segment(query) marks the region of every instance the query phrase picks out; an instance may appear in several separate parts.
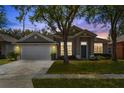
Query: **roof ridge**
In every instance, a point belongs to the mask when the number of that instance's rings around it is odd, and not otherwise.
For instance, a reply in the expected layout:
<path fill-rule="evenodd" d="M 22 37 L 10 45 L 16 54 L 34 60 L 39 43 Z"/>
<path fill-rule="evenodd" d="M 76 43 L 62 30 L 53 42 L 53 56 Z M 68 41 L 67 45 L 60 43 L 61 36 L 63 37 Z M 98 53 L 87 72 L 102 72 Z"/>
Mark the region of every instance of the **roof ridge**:
<path fill-rule="evenodd" d="M 34 34 L 32 33 L 23 37 L 16 42 L 18 42 L 22 41 L 28 38 Z"/>
<path fill-rule="evenodd" d="M 40 36 L 40 37 L 45 39 L 46 40 L 52 42 L 56 42 L 51 39 L 45 36 L 38 32 L 34 32 L 24 37 L 17 41 L 18 42 L 24 41 L 25 40 L 36 34 L 36 35 Z"/>
<path fill-rule="evenodd" d="M 83 31 L 86 31 L 97 36 L 98 35 L 86 29 L 83 29 L 75 25 L 71 26 L 73 27 Z"/>
<path fill-rule="evenodd" d="M 37 33 L 35 34 L 40 35 L 38 36 L 42 37 L 47 40 L 52 42 L 56 42 L 51 39 L 45 36 L 40 33 L 39 34 Z"/>

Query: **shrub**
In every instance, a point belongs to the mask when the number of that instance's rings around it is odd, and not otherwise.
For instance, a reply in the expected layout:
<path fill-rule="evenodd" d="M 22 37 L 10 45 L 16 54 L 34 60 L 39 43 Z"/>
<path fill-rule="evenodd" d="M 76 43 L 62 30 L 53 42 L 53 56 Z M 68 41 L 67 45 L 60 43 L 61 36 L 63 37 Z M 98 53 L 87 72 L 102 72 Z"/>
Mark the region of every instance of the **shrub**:
<path fill-rule="evenodd" d="M 78 60 L 73 54 L 72 56 L 68 56 L 69 60 Z M 64 56 L 60 56 L 59 58 L 58 56 L 58 60 L 63 60 L 64 58 Z"/>
<path fill-rule="evenodd" d="M 0 59 L 5 59 L 6 58 L 5 55 L 0 55 Z"/>
<path fill-rule="evenodd" d="M 14 52 L 10 52 L 10 54 L 9 52 L 7 58 L 12 61 L 15 60 L 17 60 L 17 58 L 19 54 L 18 54 Z"/>
<path fill-rule="evenodd" d="M 92 54 L 93 55 L 90 55 L 89 59 L 93 61 L 97 60 L 97 57 L 96 56 Z"/>
<path fill-rule="evenodd" d="M 109 54 L 96 53 L 94 54 L 97 58 L 98 59 L 111 59 L 111 55 Z"/>
<path fill-rule="evenodd" d="M 102 60 L 107 59 L 103 56 L 100 55 L 98 56 L 97 57 L 98 60 Z"/>
<path fill-rule="evenodd" d="M 51 55 L 51 59 L 54 60 L 56 59 L 56 53 L 52 53 Z"/>

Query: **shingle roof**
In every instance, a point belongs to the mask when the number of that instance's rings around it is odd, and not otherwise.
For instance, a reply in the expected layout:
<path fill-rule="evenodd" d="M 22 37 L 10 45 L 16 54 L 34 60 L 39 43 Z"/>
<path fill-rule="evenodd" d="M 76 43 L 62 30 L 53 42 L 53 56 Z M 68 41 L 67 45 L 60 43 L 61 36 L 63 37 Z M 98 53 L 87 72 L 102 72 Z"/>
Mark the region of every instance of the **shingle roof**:
<path fill-rule="evenodd" d="M 117 38 L 117 42 L 124 42 L 124 35 L 122 35 Z"/>
<path fill-rule="evenodd" d="M 73 25 L 71 29 L 73 29 L 67 34 L 70 36 L 80 35 L 80 34 L 85 32 L 86 33 L 87 33 L 92 36 L 98 36 L 96 34 L 92 32 L 85 29 L 83 29 L 74 25 Z M 57 34 L 53 34 L 56 35 L 61 35 L 63 33 L 60 32 L 55 33 Z"/>
<path fill-rule="evenodd" d="M 96 37 L 95 40 L 96 41 L 98 41 L 109 42 L 109 40 L 101 38 Z"/>
<path fill-rule="evenodd" d="M 18 40 L 8 35 L 4 34 L 0 34 L 0 41 L 12 42 L 13 43 L 17 41 Z"/>
<path fill-rule="evenodd" d="M 34 32 L 30 34 L 17 41 L 17 43 L 54 43 L 56 42 L 51 39 L 47 37 L 42 35 L 41 33 Z"/>
<path fill-rule="evenodd" d="M 87 30 L 88 29 L 83 29 L 74 25 L 72 28 L 77 30 L 76 31 L 89 33 L 90 35 L 97 36 L 96 34 L 92 32 Z"/>
<path fill-rule="evenodd" d="M 124 35 L 120 35 L 122 36 L 117 37 L 117 41 L 115 42 L 124 42 Z M 111 44 L 112 44 L 112 40 L 111 42 L 108 43 Z"/>

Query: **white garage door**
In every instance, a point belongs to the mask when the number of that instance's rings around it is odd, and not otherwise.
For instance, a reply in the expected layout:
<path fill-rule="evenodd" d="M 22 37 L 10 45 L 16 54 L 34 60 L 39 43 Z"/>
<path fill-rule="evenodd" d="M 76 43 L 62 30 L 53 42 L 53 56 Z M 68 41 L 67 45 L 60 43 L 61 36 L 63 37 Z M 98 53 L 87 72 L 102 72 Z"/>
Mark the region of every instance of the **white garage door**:
<path fill-rule="evenodd" d="M 51 59 L 50 52 L 50 45 L 22 45 L 21 54 L 21 59 L 25 59 L 36 60 L 50 60 Z"/>

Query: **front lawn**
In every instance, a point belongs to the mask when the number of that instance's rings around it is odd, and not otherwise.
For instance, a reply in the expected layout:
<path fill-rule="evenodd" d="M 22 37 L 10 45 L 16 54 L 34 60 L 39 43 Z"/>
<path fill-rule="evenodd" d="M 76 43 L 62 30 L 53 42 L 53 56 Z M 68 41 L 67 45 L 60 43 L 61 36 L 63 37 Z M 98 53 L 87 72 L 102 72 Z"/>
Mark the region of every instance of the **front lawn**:
<path fill-rule="evenodd" d="M 124 86 L 124 79 L 33 79 L 32 81 L 35 88 L 123 88 Z"/>
<path fill-rule="evenodd" d="M 12 62 L 7 60 L 7 59 L 0 59 L 0 65 L 6 64 Z"/>
<path fill-rule="evenodd" d="M 109 61 L 111 60 L 103 60 L 101 61 L 70 61 L 70 64 L 63 64 L 63 62 L 61 61 L 55 61 L 48 71 L 47 73 L 50 74 L 89 74 L 89 73 L 93 74 L 97 73 L 95 74 L 105 73 L 103 74 L 107 73 L 106 74 L 108 73 L 111 74 L 109 73 L 113 74 L 111 73 L 117 74 L 121 74 L 123 73 L 124 75 L 124 62 L 123 60 L 118 62 L 114 62 L 116 63 Z"/>

